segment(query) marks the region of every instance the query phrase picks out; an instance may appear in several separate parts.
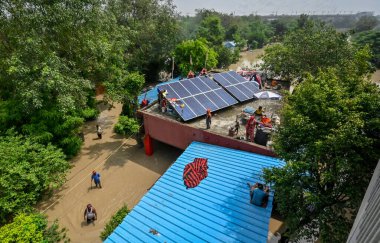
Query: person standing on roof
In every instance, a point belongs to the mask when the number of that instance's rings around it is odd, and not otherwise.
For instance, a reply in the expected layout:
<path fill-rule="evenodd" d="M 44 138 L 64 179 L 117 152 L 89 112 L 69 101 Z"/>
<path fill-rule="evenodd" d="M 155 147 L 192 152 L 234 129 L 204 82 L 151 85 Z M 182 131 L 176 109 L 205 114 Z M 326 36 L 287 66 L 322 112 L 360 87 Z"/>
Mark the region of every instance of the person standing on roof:
<path fill-rule="evenodd" d="M 206 116 L 206 128 L 209 129 L 210 129 L 211 123 L 211 116 L 212 118 L 211 110 L 209 109 L 207 109 Z"/>
<path fill-rule="evenodd" d="M 87 224 L 88 224 L 96 220 L 97 220 L 97 213 L 94 207 L 90 204 L 89 203 L 85 209 L 84 214 L 84 220 L 87 220 Z"/>
<path fill-rule="evenodd" d="M 98 172 L 94 171 L 92 172 L 91 181 L 91 187 L 92 185 L 92 181 L 94 181 L 95 185 L 95 187 L 98 187 L 99 185 L 99 188 L 102 188 L 100 178 L 100 174 Z"/>
<path fill-rule="evenodd" d="M 247 121 L 246 128 L 246 140 L 252 142 L 254 141 L 254 135 L 256 124 L 255 116 L 250 116 L 249 120 Z"/>

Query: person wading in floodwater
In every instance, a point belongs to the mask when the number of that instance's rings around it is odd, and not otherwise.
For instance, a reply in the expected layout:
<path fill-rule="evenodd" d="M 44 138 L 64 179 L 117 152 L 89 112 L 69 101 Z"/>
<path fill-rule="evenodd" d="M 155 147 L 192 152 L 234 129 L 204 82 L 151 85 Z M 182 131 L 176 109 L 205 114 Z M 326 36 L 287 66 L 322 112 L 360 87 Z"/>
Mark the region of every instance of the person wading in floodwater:
<path fill-rule="evenodd" d="M 87 222 L 87 224 L 89 224 L 94 221 L 97 220 L 97 213 L 94 207 L 90 204 L 89 203 L 85 209 L 84 214 L 84 220 L 88 221 Z"/>
<path fill-rule="evenodd" d="M 97 123 L 96 128 L 98 139 L 102 139 L 102 135 L 103 131 L 101 127 L 100 128 L 100 124 L 99 126 Z"/>

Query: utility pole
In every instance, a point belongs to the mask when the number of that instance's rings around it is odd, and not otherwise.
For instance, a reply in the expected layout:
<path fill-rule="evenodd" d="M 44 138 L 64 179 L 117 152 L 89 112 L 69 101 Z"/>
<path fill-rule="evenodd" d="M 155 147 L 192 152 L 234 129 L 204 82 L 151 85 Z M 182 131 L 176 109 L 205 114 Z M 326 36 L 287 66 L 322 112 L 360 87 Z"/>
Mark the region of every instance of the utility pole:
<path fill-rule="evenodd" d="M 174 55 L 172 58 L 172 66 L 171 79 L 173 79 L 174 67 Z"/>
<path fill-rule="evenodd" d="M 207 62 L 208 54 L 209 50 L 207 50 L 205 58 L 205 68 L 207 69 L 207 65 L 206 67 L 207 64 Z"/>

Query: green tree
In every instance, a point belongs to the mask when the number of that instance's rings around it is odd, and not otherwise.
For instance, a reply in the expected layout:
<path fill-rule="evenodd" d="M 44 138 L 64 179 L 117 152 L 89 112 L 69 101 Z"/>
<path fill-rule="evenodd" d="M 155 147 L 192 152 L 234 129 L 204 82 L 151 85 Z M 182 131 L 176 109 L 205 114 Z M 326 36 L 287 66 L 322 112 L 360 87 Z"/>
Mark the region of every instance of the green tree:
<path fill-rule="evenodd" d="M 42 215 L 37 213 L 27 214 L 21 213 L 14 218 L 13 222 L 0 227 L 0 241 L 4 243 L 31 242 L 69 242 L 69 240 L 66 236 L 66 229 L 61 229 L 60 231 L 56 220 L 49 228 L 47 219 Z"/>
<path fill-rule="evenodd" d="M 197 33 L 197 37 L 206 39 L 212 46 L 217 46 L 222 44 L 225 39 L 225 30 L 223 26 L 221 24 L 221 20 L 218 16 L 214 15 L 211 15 L 204 18 L 199 27 Z"/>
<path fill-rule="evenodd" d="M 282 114 L 282 124 L 274 140 L 276 153 L 288 163 L 285 167 L 266 170 L 264 176 L 267 181 L 273 183 L 279 212 L 284 216 L 292 238 L 316 236 L 323 242 L 344 242 L 347 237 L 380 154 L 380 90 L 373 84 L 359 76 L 349 75 L 342 77 L 338 70 L 329 69 L 318 72 L 316 76 L 309 75 L 302 83 L 298 85 L 292 95 L 288 96 Z"/>
<path fill-rule="evenodd" d="M 220 68 L 228 68 L 228 66 L 237 61 L 238 61 L 240 52 L 238 48 L 230 49 L 226 47 L 222 46 L 219 46 L 215 48 L 218 55 L 217 58 L 218 63 L 217 67 Z"/>
<path fill-rule="evenodd" d="M 195 71 L 200 70 L 204 67 L 207 55 L 206 68 L 211 68 L 216 67 L 217 63 L 217 58 L 218 56 L 214 49 L 209 47 L 206 40 L 202 39 L 198 39 L 194 40 L 190 40 L 184 41 L 177 46 L 174 52 L 176 62 L 183 76 L 187 76 L 187 73 L 191 70 Z"/>
<path fill-rule="evenodd" d="M 142 89 L 145 82 L 144 76 L 136 72 L 131 72 L 129 73 L 125 72 L 119 75 L 118 79 L 112 80 L 106 83 L 107 93 L 105 98 L 114 102 L 119 102 L 123 104 L 123 109 L 122 114 L 131 117 L 135 117 L 135 113 L 138 108 L 138 96 L 141 92 Z"/>
<path fill-rule="evenodd" d="M 273 31 L 271 26 L 267 23 L 262 20 L 259 16 L 255 16 L 252 20 L 250 20 L 249 24 L 244 31 L 244 39 L 247 39 L 247 42 L 249 46 L 254 49 L 258 48 L 262 48 L 265 44 L 269 43 L 270 40 L 273 34 Z"/>
<path fill-rule="evenodd" d="M 359 19 L 355 24 L 354 31 L 358 32 L 367 31 L 371 30 L 379 24 L 379 20 L 374 16 L 363 16 L 359 18 Z"/>
<path fill-rule="evenodd" d="M 362 32 L 357 35 L 355 35 L 353 39 L 356 44 L 361 47 L 364 47 L 365 45 L 369 45 L 373 55 L 371 61 L 377 68 L 380 68 L 380 31 L 364 31 L 366 32 Z"/>
<path fill-rule="evenodd" d="M 136 1 L 112 0 L 108 2 L 108 9 L 116 18 L 119 25 L 123 26 L 126 31 L 123 41 L 126 45 L 126 50 L 121 56 L 125 55 L 129 71 L 137 71 L 143 74 L 148 81 L 156 81 L 158 78 L 158 73 L 165 68 L 165 61 L 172 56 L 169 55 L 173 50 L 178 42 L 180 37 L 180 32 L 174 5 L 171 0 L 142 0 Z"/>
<path fill-rule="evenodd" d="M 18 132 L 30 135 L 36 135 L 38 140 L 45 143 L 52 142 L 62 148 L 70 157 L 80 149 L 81 141 L 76 134 L 79 130 L 82 123 L 80 117 L 84 115 L 82 110 L 88 107 L 89 100 L 93 100 L 94 83 L 117 76 L 120 70 L 124 68 L 124 51 L 120 36 L 125 32 L 123 28 L 119 28 L 115 19 L 112 15 L 105 11 L 103 2 L 99 0 L 84 1 L 68 0 L 63 3 L 58 1 L 46 1 L 31 0 L 23 1 L 0 2 L 0 100 L 4 113 L 2 131 L 14 126 Z"/>
<path fill-rule="evenodd" d="M 300 26 L 303 27 L 291 32 L 286 35 L 283 43 L 274 45 L 267 48 L 263 57 L 263 68 L 272 74 L 281 76 L 283 79 L 303 81 L 302 80 L 308 72 L 315 76 L 321 70 L 331 67 L 337 68 L 343 76 L 349 73 L 353 75 L 367 75 L 371 70 L 371 66 L 368 60 L 370 53 L 368 48 L 358 49 L 349 43 L 345 34 L 339 33 L 331 27 L 319 22 L 315 22 L 308 20 Z"/>
<path fill-rule="evenodd" d="M 140 126 L 137 121 L 136 119 L 130 118 L 126 116 L 120 116 L 117 125 L 116 123 L 114 129 L 116 133 L 124 135 L 135 135 L 139 132 L 139 128 Z"/>
<path fill-rule="evenodd" d="M 66 173 L 69 168 L 69 163 L 65 160 L 65 156 L 60 149 L 52 145 L 45 146 L 35 142 L 31 139 L 13 134 L 6 136 L 0 137 L 0 193 L 0 224 L 3 224 L 17 212 L 30 209 L 40 199 L 43 194 L 49 190 L 60 187 L 63 183 L 65 179 Z"/>

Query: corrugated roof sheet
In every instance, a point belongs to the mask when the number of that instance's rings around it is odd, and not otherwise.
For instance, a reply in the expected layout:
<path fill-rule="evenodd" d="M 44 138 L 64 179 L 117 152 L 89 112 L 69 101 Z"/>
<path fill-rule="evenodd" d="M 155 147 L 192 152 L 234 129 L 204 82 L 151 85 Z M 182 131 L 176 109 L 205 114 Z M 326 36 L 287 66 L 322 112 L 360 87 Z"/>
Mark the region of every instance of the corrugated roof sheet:
<path fill-rule="evenodd" d="M 267 238 L 270 218 L 272 209 L 273 191 L 271 192 L 267 208 L 258 207 L 249 203 L 249 189 L 246 182 L 254 183 L 261 180 L 262 168 L 285 165 L 281 160 L 270 157 L 198 142 L 193 142 L 173 164 L 125 218 L 124 220 L 106 240 L 107 243 L 116 242 L 266 242 Z M 201 181 L 200 185 L 194 188 L 186 189 L 182 180 L 184 166 L 197 158 L 208 158 L 208 177 Z"/>

